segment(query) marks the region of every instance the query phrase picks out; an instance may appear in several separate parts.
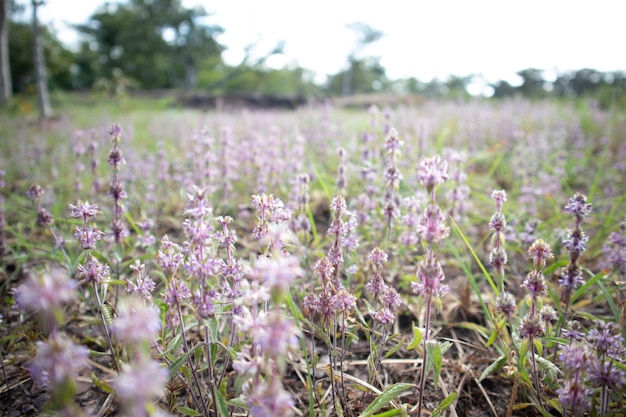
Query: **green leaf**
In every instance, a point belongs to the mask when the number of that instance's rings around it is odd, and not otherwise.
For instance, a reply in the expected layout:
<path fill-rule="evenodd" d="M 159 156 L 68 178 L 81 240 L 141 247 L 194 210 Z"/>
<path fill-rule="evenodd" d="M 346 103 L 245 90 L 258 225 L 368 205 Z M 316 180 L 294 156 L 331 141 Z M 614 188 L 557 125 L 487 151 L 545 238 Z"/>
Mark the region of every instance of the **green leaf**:
<path fill-rule="evenodd" d="M 384 356 L 386 358 L 390 357 L 392 355 L 398 351 L 402 346 L 402 342 L 398 342 L 395 346 L 388 351 Z"/>
<path fill-rule="evenodd" d="M 606 275 L 605 272 L 601 271 L 595 275 L 582 285 L 581 287 L 577 289 L 571 297 L 570 304 L 575 304 L 579 297 L 580 297 L 584 294 L 588 293 L 590 288 L 592 286 Z"/>
<path fill-rule="evenodd" d="M 219 417 L 230 417 L 230 416 L 227 403 L 221 391 L 217 390 L 219 391 L 216 391 L 216 403 Z"/>
<path fill-rule="evenodd" d="M 191 408 L 184 406 L 177 406 L 176 411 L 183 415 L 188 416 L 194 417 L 201 416 L 201 413 Z"/>
<path fill-rule="evenodd" d="M 502 355 L 489 365 L 483 372 L 479 378 L 479 382 L 482 382 L 485 378 L 498 370 L 506 363 L 507 359 L 506 355 Z"/>
<path fill-rule="evenodd" d="M 95 386 L 104 392 L 108 394 L 112 394 L 114 391 L 111 385 L 107 382 L 99 378 L 94 374 L 91 374 L 91 379 Z"/>
<path fill-rule="evenodd" d="M 489 347 L 490 346 L 495 342 L 497 338 L 498 332 L 496 328 L 495 327 L 492 331 L 490 336 L 488 340 L 485 345 L 485 347 Z M 497 327 L 497 322 L 496 325 Z"/>
<path fill-rule="evenodd" d="M 458 395 L 456 392 L 452 392 L 454 393 L 449 394 L 432 413 L 430 417 L 438 417 L 457 400 Z"/>
<path fill-rule="evenodd" d="M 436 390 L 438 387 L 438 383 L 439 377 L 441 373 L 442 367 L 442 347 L 439 343 L 430 341 L 426 343 L 427 355 L 427 360 L 428 364 L 427 369 L 427 374 L 429 369 L 433 369 L 433 382 Z"/>
<path fill-rule="evenodd" d="M 416 348 L 421 342 L 423 338 L 422 332 L 421 331 L 417 326 L 413 326 L 413 337 L 411 341 L 407 347 L 407 349 L 412 350 Z"/>
<path fill-rule="evenodd" d="M 403 392 L 416 386 L 414 384 L 404 383 L 397 383 L 388 387 L 371 403 L 368 406 L 358 417 L 368 417 L 373 416 L 374 413 L 380 409 L 385 406 Z"/>

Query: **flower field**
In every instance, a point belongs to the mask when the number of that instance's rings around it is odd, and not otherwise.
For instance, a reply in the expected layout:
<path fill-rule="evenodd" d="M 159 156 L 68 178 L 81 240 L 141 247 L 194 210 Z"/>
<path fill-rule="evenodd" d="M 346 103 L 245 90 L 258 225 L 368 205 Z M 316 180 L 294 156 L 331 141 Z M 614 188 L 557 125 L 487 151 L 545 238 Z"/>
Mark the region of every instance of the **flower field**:
<path fill-rule="evenodd" d="M 327 102 L 289 111 L 199 111 L 160 109 L 69 106 L 64 116 L 45 125 L 0 114 L 4 132 L 0 147 L 0 290 L 2 297 L 0 408 L 2 415 L 123 416 L 421 416 L 626 416 L 626 114 L 599 108 L 592 103 L 514 100 L 437 102 L 346 110 Z"/>

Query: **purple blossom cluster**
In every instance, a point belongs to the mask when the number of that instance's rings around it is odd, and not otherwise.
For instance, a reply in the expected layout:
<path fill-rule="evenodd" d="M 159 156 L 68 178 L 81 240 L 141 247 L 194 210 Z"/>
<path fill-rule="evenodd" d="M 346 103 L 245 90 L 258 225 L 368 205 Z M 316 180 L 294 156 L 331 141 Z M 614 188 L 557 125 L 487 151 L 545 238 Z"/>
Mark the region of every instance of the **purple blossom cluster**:
<path fill-rule="evenodd" d="M 599 406 L 598 415 L 605 415 L 608 411 L 611 393 L 623 393 L 626 386 L 626 372 L 622 369 L 626 363 L 626 344 L 617 327 L 613 322 L 596 321 L 593 328 L 585 335 L 581 332 L 578 322 L 571 322 L 569 328 L 563 330 L 563 335 L 569 339 L 569 343 L 561 348 L 559 357 L 565 376 L 565 382 L 556 392 L 564 410 L 564 416 L 568 409 L 575 415 L 581 415 L 592 407 L 594 392 L 599 392 Z"/>
<path fill-rule="evenodd" d="M 112 181 L 110 182 L 108 195 L 113 198 L 113 213 L 111 225 L 113 240 L 116 244 L 119 244 L 130 234 L 122 218 L 124 210 L 122 200 L 127 197 L 124 186 L 120 180 L 119 174 L 120 166 L 127 162 L 119 146 L 122 136 L 122 129 L 118 123 L 112 125 L 108 133 L 112 138 L 113 146 L 109 153 L 107 162 L 113 169 Z"/>
<path fill-rule="evenodd" d="M 396 313 L 402 302 L 400 296 L 396 290 L 385 282 L 383 278 L 383 268 L 388 259 L 388 255 L 380 248 L 374 248 L 368 257 L 373 269 L 373 275 L 366 285 L 366 289 L 372 297 L 373 305 L 376 310 L 373 312 L 372 317 L 376 323 L 385 326 L 393 324 L 396 318 Z"/>

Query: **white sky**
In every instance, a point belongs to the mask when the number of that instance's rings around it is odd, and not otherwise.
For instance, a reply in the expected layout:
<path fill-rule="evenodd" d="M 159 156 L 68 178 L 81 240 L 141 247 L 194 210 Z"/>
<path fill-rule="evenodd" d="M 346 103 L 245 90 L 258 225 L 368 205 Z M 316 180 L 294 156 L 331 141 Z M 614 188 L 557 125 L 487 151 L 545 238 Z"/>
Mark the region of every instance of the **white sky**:
<path fill-rule="evenodd" d="M 185 6 L 202 5 L 212 15 L 207 22 L 221 25 L 226 31 L 218 40 L 229 48 L 223 57 L 232 64 L 242 58 L 242 47 L 257 42 L 259 54 L 269 50 L 280 40 L 286 41 L 284 56 L 274 58 L 267 63 L 276 67 L 296 63 L 305 68 L 324 74 L 336 73 L 345 65 L 346 57 L 356 44 L 356 34 L 345 26 L 353 22 L 362 21 L 386 34 L 384 38 L 362 52 L 380 57 L 389 77 L 396 78 L 415 76 L 424 82 L 436 77 L 443 80 L 450 74 L 458 75 L 483 74 L 491 83 L 504 78 L 515 83 L 517 71 L 530 67 L 559 71 L 592 67 L 602 71 L 626 70 L 626 55 L 624 51 L 626 36 L 626 0 L 567 1 L 559 0 L 391 0 L 382 1 L 359 0 L 321 0 L 309 1 L 287 0 L 184 0 Z M 77 37 L 65 23 L 84 23 L 103 0 L 48 0 L 40 12 L 43 22 L 52 23 L 62 41 L 70 42 Z"/>

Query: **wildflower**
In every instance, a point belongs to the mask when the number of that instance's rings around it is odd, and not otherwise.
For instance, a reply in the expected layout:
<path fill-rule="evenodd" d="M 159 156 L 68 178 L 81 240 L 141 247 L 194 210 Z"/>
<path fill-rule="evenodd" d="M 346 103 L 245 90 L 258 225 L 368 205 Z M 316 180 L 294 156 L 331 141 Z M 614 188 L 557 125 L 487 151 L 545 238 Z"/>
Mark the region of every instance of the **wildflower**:
<path fill-rule="evenodd" d="M 545 332 L 545 328 L 538 315 L 529 313 L 523 318 L 519 329 L 519 333 L 520 337 L 530 339 L 535 339 L 543 336 Z"/>
<path fill-rule="evenodd" d="M 491 251 L 489 256 L 489 260 L 492 265 L 496 270 L 501 271 L 508 262 L 508 257 L 506 252 L 503 247 L 494 247 Z"/>
<path fill-rule="evenodd" d="M 540 313 L 540 320 L 541 320 L 545 323 L 555 323 L 558 319 L 557 313 L 555 309 L 550 306 L 545 305 L 541 310 Z"/>
<path fill-rule="evenodd" d="M 156 285 L 154 281 L 148 276 L 144 276 L 145 265 L 138 260 L 134 261 L 136 262 L 128 267 L 132 270 L 136 272 L 136 281 L 135 283 L 130 280 L 126 281 L 126 288 L 128 293 L 132 294 L 137 293 L 146 301 L 152 301 L 152 296 L 151 294 L 154 289 Z"/>
<path fill-rule="evenodd" d="M 142 415 L 146 415 L 146 406 L 155 399 L 163 395 L 168 373 L 166 368 L 162 366 L 157 362 L 147 358 L 143 358 L 138 361 L 130 364 L 124 364 L 120 373 L 113 383 L 116 393 L 128 415 L 138 416 Z"/>
<path fill-rule="evenodd" d="M 20 308 L 49 315 L 53 314 L 60 309 L 64 305 L 76 299 L 75 289 L 77 285 L 76 281 L 72 280 L 67 272 L 61 269 L 54 269 L 50 271 L 45 271 L 38 274 L 29 274 L 25 282 L 16 288 L 14 292 L 17 304 Z"/>
<path fill-rule="evenodd" d="M 585 336 L 583 332 L 579 331 L 581 327 L 580 323 L 575 320 L 568 322 L 569 328 L 564 328 L 562 332 L 563 336 L 570 340 L 570 344 L 574 341 L 581 341 Z"/>
<path fill-rule="evenodd" d="M 385 148 L 388 154 L 396 154 L 400 151 L 404 144 L 404 141 L 399 140 L 398 133 L 395 128 L 390 128 L 387 135 L 385 142 Z"/>
<path fill-rule="evenodd" d="M 300 262 L 298 258 L 294 256 L 287 256 L 275 258 L 270 258 L 262 256 L 255 262 L 252 276 L 259 281 L 270 288 L 277 289 L 284 291 L 294 282 L 296 278 L 304 275 L 304 271 L 300 268 Z"/>
<path fill-rule="evenodd" d="M 108 265 L 103 264 L 96 258 L 93 255 L 89 254 L 83 264 L 78 264 L 76 268 L 76 277 L 79 281 L 88 283 L 93 282 L 97 284 L 101 284 L 110 277 L 110 269 Z"/>
<path fill-rule="evenodd" d="M 336 218 L 338 218 L 342 216 L 346 209 L 347 208 L 345 199 L 342 195 L 338 195 L 333 198 L 333 199 L 330 205 L 330 208 Z"/>
<path fill-rule="evenodd" d="M 619 330 L 613 322 L 596 321 L 596 326 L 590 330 L 587 336 L 588 341 L 593 345 L 600 356 L 605 355 L 605 354 L 615 359 L 622 359 L 621 356 L 626 356 L 626 352 L 623 344 L 624 342 L 619 332 Z"/>
<path fill-rule="evenodd" d="M 36 383 L 41 386 L 58 386 L 76 378 L 78 371 L 86 367 L 87 363 L 88 351 L 85 347 L 74 344 L 70 338 L 65 334 L 61 332 L 53 332 L 47 341 L 37 341 L 36 346 L 37 354 L 29 368 L 31 375 Z"/>
<path fill-rule="evenodd" d="M 529 290 L 531 297 L 535 298 L 542 295 L 546 294 L 547 290 L 547 286 L 545 282 L 545 278 L 543 274 L 539 272 L 535 271 L 531 271 L 527 276 L 521 286 Z"/>
<path fill-rule="evenodd" d="M 507 201 L 507 195 L 505 190 L 494 190 L 491 195 L 494 200 L 495 200 L 496 206 L 496 212 L 501 212 L 502 207 L 503 203 Z"/>
<path fill-rule="evenodd" d="M 113 124 L 108 132 L 109 135 L 112 136 L 117 139 L 121 138 L 123 132 L 121 127 L 119 124 L 115 123 L 116 124 Z"/>
<path fill-rule="evenodd" d="M 445 278 L 443 270 L 441 265 L 437 259 L 429 256 L 418 264 L 417 278 L 417 282 L 412 282 L 411 285 L 413 292 L 421 296 L 430 296 L 439 297 L 447 293 L 448 289 L 447 285 L 441 285 L 441 283 Z"/>
<path fill-rule="evenodd" d="M 79 200 L 75 206 L 71 204 L 68 206 L 69 212 L 70 217 L 75 218 L 82 218 L 85 224 L 88 218 L 95 217 L 98 212 L 98 205 L 95 204 L 91 204 L 87 201 L 83 202 Z"/>
<path fill-rule="evenodd" d="M 294 405 L 294 401 L 290 394 L 280 385 L 279 380 L 271 377 L 269 385 L 265 380 L 261 380 L 260 383 L 253 385 L 251 390 L 247 394 L 247 401 L 250 407 L 250 413 L 251 417 L 287 417 L 293 415 L 292 409 Z"/>
<path fill-rule="evenodd" d="M 279 311 L 274 310 L 260 318 L 260 325 L 254 330 L 254 341 L 261 349 L 264 354 L 272 358 L 277 358 L 286 353 L 287 349 L 296 347 L 298 342 L 297 336 L 298 332 L 297 328 L 292 320 L 282 315 Z"/>
<path fill-rule="evenodd" d="M 448 166 L 446 161 L 442 161 L 440 155 L 436 155 L 425 159 L 419 165 L 417 173 L 417 178 L 424 188 L 430 193 L 439 185 L 443 183 L 448 177 L 447 170 Z"/>
<path fill-rule="evenodd" d="M 162 268 L 166 273 L 173 274 L 177 270 L 181 263 L 183 259 L 183 255 L 181 254 L 179 245 L 175 243 L 170 241 L 167 235 L 163 235 L 161 242 L 161 247 L 157 254 L 157 262 L 158 266 Z"/>
<path fill-rule="evenodd" d="M 152 341 L 160 329 L 161 325 L 159 314 L 159 310 L 154 306 L 144 304 L 144 302 L 136 297 L 131 297 L 118 305 L 118 316 L 113 320 L 112 327 L 112 332 L 122 341 L 127 343 L 136 344 L 148 341 Z"/>
<path fill-rule="evenodd" d="M 388 256 L 384 251 L 377 247 L 378 248 L 374 248 L 368 256 L 369 259 L 375 267 L 379 269 L 382 268 L 387 261 L 388 260 Z"/>
<path fill-rule="evenodd" d="M 39 200 L 42 196 L 43 195 L 43 191 L 42 187 L 37 184 L 31 184 L 28 189 L 26 193 L 27 198 L 31 200 L 35 201 Z"/>
<path fill-rule="evenodd" d="M 445 218 L 439 206 L 432 204 L 427 206 L 423 214 L 420 216 L 417 228 L 417 232 L 421 239 L 429 243 L 437 243 L 449 236 L 450 229 L 444 224 Z"/>
<path fill-rule="evenodd" d="M 572 197 L 570 198 L 564 208 L 565 211 L 573 215 L 578 223 L 581 223 L 585 217 L 586 217 L 591 213 L 592 205 L 587 203 L 587 198 L 584 194 L 577 193 Z"/>
<path fill-rule="evenodd" d="M 81 226 L 76 226 L 74 233 L 74 238 L 80 245 L 83 250 L 88 251 L 93 250 L 97 242 L 103 237 L 104 233 L 95 225 L 85 225 Z"/>
<path fill-rule="evenodd" d="M 626 222 L 623 222 L 620 226 L 619 232 L 612 232 L 603 246 L 604 260 L 602 266 L 614 270 L 618 275 L 622 277 L 626 275 Z"/>
<path fill-rule="evenodd" d="M 547 260 L 553 258 L 553 254 L 551 248 L 549 244 L 541 239 L 537 239 L 530 247 L 528 250 L 528 254 L 533 260 L 533 264 L 536 270 L 540 271 L 544 268 Z"/>
<path fill-rule="evenodd" d="M 51 225 L 54 221 L 54 219 L 51 213 L 46 209 L 40 206 L 37 210 L 37 215 L 36 224 L 40 227 L 46 227 Z"/>
<path fill-rule="evenodd" d="M 506 291 L 501 291 L 498 295 L 496 299 L 496 307 L 497 311 L 501 312 L 508 320 L 512 319 L 515 315 L 517 308 L 514 296 L 510 293 Z"/>
<path fill-rule="evenodd" d="M 587 399 L 587 391 L 581 380 L 573 380 L 569 379 L 564 381 L 563 387 L 556 390 L 560 402 L 566 410 L 568 408 L 572 410 L 583 411 L 587 410 L 590 407 Z"/>
<path fill-rule="evenodd" d="M 191 293 L 189 289 L 185 283 L 179 280 L 175 279 L 171 279 L 166 289 L 162 294 L 163 298 L 167 304 L 171 307 L 177 304 L 182 304 L 191 298 Z"/>
<path fill-rule="evenodd" d="M 576 264 L 571 264 L 561 270 L 561 275 L 558 279 L 558 284 L 565 290 L 569 290 L 577 288 L 585 282 L 583 277 L 581 268 Z"/>

